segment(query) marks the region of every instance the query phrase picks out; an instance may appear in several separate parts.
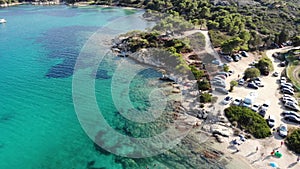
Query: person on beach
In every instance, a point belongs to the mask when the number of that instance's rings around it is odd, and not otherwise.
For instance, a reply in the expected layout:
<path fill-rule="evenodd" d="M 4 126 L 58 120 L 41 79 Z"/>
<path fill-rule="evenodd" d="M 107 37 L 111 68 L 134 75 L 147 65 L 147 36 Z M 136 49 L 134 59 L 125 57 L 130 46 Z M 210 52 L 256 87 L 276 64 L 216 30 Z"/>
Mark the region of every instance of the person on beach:
<path fill-rule="evenodd" d="M 273 156 L 275 152 L 274 149 L 271 153 L 272 157 Z"/>
<path fill-rule="evenodd" d="M 282 146 L 284 143 L 285 142 L 281 141 L 281 146 L 279 147 L 283 147 Z"/>
<path fill-rule="evenodd" d="M 258 147 L 256 147 L 256 153 L 258 151 Z"/>
<path fill-rule="evenodd" d="M 300 160 L 300 156 L 298 156 L 297 158 L 297 162 L 298 164 Z"/>

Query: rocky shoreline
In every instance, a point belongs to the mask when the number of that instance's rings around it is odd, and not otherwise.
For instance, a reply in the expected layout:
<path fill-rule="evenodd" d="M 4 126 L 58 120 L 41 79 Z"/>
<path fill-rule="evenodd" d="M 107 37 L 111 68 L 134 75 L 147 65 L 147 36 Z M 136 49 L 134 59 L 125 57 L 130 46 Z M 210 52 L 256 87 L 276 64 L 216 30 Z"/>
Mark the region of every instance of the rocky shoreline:
<path fill-rule="evenodd" d="M 224 138 L 227 138 L 234 133 L 231 125 L 221 113 L 215 113 L 213 104 L 206 105 L 203 109 L 199 100 L 199 91 L 195 90 L 193 86 L 196 86 L 196 80 L 189 80 L 185 78 L 178 77 L 170 72 L 165 64 L 155 57 L 151 57 L 161 51 L 158 49 L 145 49 L 135 52 L 130 52 L 124 48 L 125 44 L 123 42 L 124 37 L 121 36 L 113 40 L 113 44 L 111 48 L 116 57 L 127 57 L 141 64 L 143 64 L 162 70 L 166 74 L 161 79 L 172 87 L 171 93 L 182 94 L 182 100 L 173 102 L 174 114 L 175 118 L 179 117 L 183 118 L 193 119 L 192 129 L 186 138 L 184 138 L 179 146 L 175 148 L 179 153 L 173 154 L 173 150 L 171 150 L 167 155 L 174 154 L 171 157 L 164 157 L 167 156 L 163 154 L 153 158 L 162 163 L 171 160 L 168 158 L 174 159 L 185 158 L 185 156 L 190 157 L 186 164 L 179 167 L 172 163 L 166 164 L 176 168 L 189 168 L 185 166 L 193 166 L 196 168 L 200 165 L 207 165 L 211 164 L 217 168 L 223 168 L 231 162 L 232 158 L 223 148 L 219 149 L 213 148 L 216 142 L 224 143 Z M 181 127 L 186 127 L 184 123 Z"/>

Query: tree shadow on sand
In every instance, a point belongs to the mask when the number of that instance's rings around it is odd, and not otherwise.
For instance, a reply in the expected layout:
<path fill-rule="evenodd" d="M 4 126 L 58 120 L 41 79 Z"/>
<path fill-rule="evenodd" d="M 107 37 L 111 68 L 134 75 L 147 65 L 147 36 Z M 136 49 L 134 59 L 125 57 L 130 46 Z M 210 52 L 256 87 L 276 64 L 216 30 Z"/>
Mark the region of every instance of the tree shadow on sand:
<path fill-rule="evenodd" d="M 252 152 L 250 153 L 245 157 L 253 156 L 252 155 L 256 153 L 257 152 Z"/>
<path fill-rule="evenodd" d="M 296 162 L 292 163 L 288 166 L 288 168 L 292 168 L 298 163 Z"/>
<path fill-rule="evenodd" d="M 266 156 L 263 160 L 263 161 L 267 159 L 270 159 L 272 156 L 273 155 L 270 155 Z"/>

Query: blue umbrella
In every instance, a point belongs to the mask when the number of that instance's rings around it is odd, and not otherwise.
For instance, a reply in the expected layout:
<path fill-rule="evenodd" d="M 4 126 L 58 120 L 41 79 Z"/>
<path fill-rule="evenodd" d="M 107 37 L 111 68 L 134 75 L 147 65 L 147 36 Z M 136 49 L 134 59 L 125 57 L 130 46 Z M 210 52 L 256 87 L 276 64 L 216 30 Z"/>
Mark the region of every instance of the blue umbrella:
<path fill-rule="evenodd" d="M 271 167 L 276 168 L 278 167 L 278 164 L 274 162 L 271 162 L 269 163 Z"/>

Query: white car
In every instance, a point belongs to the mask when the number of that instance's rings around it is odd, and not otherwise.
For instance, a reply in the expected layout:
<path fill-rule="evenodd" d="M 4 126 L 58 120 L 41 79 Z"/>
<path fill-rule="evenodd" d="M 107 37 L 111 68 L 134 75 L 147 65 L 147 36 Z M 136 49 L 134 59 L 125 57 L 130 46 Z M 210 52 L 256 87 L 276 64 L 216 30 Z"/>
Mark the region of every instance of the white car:
<path fill-rule="evenodd" d="M 294 97 L 288 94 L 283 94 L 283 97 L 287 97 L 294 98 Z"/>
<path fill-rule="evenodd" d="M 266 101 L 262 104 L 261 109 L 261 110 L 266 111 L 267 111 L 270 106 L 270 101 Z"/>
<path fill-rule="evenodd" d="M 283 137 L 286 137 L 288 132 L 288 129 L 286 124 L 281 124 L 279 128 L 279 135 Z"/>
<path fill-rule="evenodd" d="M 297 102 L 297 99 L 291 96 L 285 96 L 285 95 L 280 99 L 285 100 L 291 100 L 295 102 Z"/>
<path fill-rule="evenodd" d="M 259 81 L 255 80 L 254 83 L 259 87 L 264 87 L 264 86 L 261 81 Z"/>
<path fill-rule="evenodd" d="M 298 105 L 293 102 L 287 102 L 283 105 L 286 107 L 292 109 L 296 111 L 300 111 L 300 109 Z"/>
<path fill-rule="evenodd" d="M 244 81 L 245 82 L 243 78 L 239 80 L 238 83 L 240 85 L 244 85 Z"/>
<path fill-rule="evenodd" d="M 255 111 L 253 112 L 258 112 L 258 111 L 260 107 L 261 106 L 257 104 L 253 104 L 251 108 L 251 110 Z"/>
<path fill-rule="evenodd" d="M 289 98 L 283 97 L 282 100 L 283 103 L 289 102 L 293 102 L 294 104 L 298 105 L 298 103 L 295 99 L 291 98 Z"/>
<path fill-rule="evenodd" d="M 294 87 L 292 83 L 281 83 L 281 86 L 288 86 L 292 88 Z"/>
<path fill-rule="evenodd" d="M 280 80 L 280 84 L 285 83 L 286 83 L 286 79 L 287 81 L 286 77 L 281 77 Z"/>
<path fill-rule="evenodd" d="M 232 97 L 228 96 L 226 96 L 222 102 L 222 104 L 227 105 L 232 99 Z"/>
<path fill-rule="evenodd" d="M 226 80 L 220 77 L 217 76 L 213 78 L 213 80 L 218 81 L 222 81 Z"/>
<path fill-rule="evenodd" d="M 289 86 L 281 85 L 281 87 L 279 88 L 289 90 L 294 92 L 294 89 L 293 88 Z"/>
<path fill-rule="evenodd" d="M 236 98 L 232 103 L 233 105 L 238 106 L 242 103 L 242 99 L 240 98 Z"/>
<path fill-rule="evenodd" d="M 273 128 L 275 125 L 275 116 L 273 115 L 269 115 L 268 119 L 267 119 L 269 127 Z"/>

